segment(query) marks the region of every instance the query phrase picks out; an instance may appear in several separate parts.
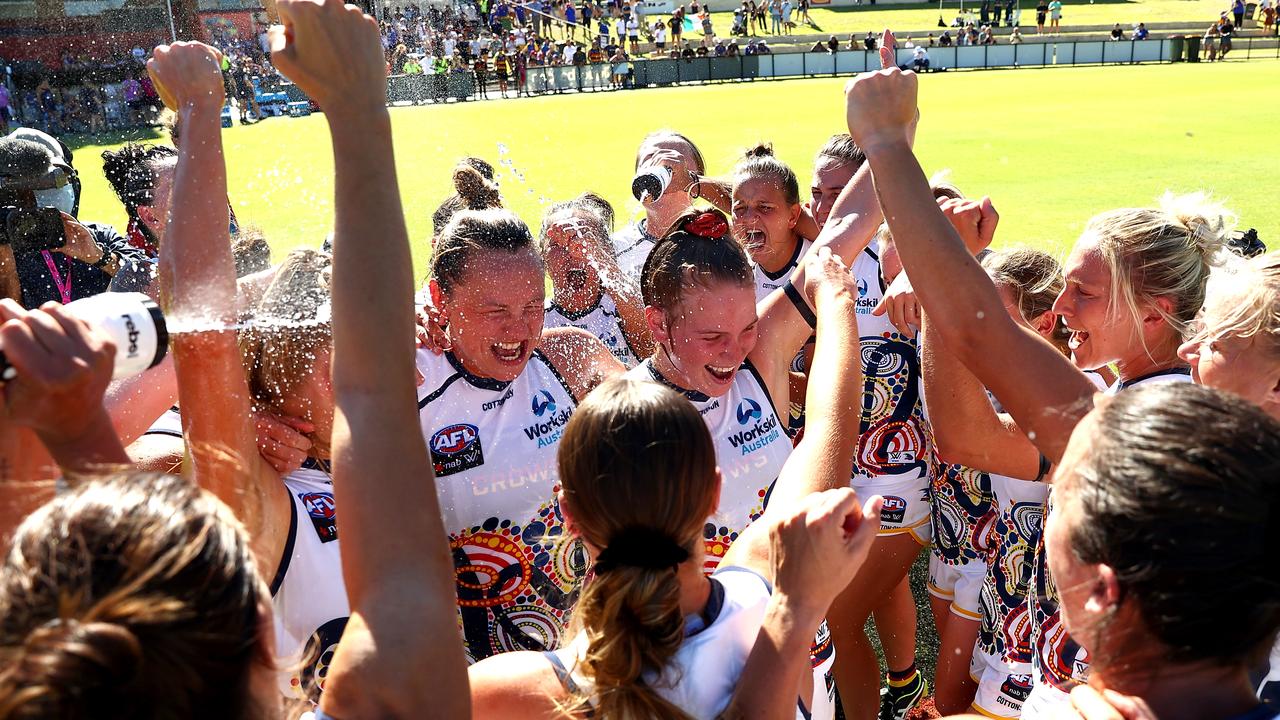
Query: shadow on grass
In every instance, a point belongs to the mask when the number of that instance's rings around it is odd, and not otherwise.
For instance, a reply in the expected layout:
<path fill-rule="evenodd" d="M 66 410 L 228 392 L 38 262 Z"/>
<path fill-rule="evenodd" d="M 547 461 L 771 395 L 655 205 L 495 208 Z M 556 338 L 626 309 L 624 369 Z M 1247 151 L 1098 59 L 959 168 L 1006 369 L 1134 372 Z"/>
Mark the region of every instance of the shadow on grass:
<path fill-rule="evenodd" d="M 167 141 L 168 133 L 160 127 L 141 127 L 122 130 L 117 130 L 99 134 L 67 134 L 57 136 L 73 151 L 89 146 L 115 145 L 127 142 L 146 142 Z"/>

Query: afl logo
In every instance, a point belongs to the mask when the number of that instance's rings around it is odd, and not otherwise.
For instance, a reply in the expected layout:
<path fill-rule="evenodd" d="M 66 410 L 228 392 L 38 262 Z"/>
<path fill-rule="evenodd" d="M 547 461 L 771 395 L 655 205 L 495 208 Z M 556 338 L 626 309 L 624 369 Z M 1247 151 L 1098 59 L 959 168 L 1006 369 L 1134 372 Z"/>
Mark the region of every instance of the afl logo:
<path fill-rule="evenodd" d="M 547 390 L 543 389 L 533 396 L 531 404 L 531 408 L 534 414 L 538 417 L 542 417 L 549 412 L 556 412 L 556 405 L 552 396 Z"/>
<path fill-rule="evenodd" d="M 434 453 L 446 455 L 454 455 L 464 451 L 476 440 L 478 433 L 477 427 L 470 424 L 456 424 L 444 428 L 436 432 L 431 439 L 431 448 Z"/>
<path fill-rule="evenodd" d="M 336 513 L 334 500 L 331 494 L 318 492 L 303 494 L 300 498 L 306 510 L 311 517 L 323 519 L 331 519 L 335 517 Z"/>
<path fill-rule="evenodd" d="M 881 520 L 882 524 L 899 524 L 903 522 L 908 503 L 901 497 L 889 495 L 884 495 L 882 498 Z"/>
<path fill-rule="evenodd" d="M 738 421 L 741 425 L 745 425 L 753 419 L 758 420 L 762 417 L 762 413 L 761 406 L 753 399 L 749 398 L 745 398 L 739 405 L 736 412 Z"/>

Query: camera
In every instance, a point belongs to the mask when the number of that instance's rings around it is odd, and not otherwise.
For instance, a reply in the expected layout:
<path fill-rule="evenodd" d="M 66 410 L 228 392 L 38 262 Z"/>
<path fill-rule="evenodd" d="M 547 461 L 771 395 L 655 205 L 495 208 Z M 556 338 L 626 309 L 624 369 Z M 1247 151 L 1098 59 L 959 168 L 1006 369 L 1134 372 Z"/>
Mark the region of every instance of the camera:
<path fill-rule="evenodd" d="M 44 250 L 54 250 L 64 247 L 66 240 L 65 227 L 59 209 L 51 207 L 25 207 L 5 206 L 0 208 L 0 244 L 10 245 L 14 253 L 20 253 Z"/>
<path fill-rule="evenodd" d="M 103 293 L 69 303 L 64 307 L 69 313 L 93 326 L 104 330 L 116 346 L 113 380 L 134 376 L 160 363 L 166 355 L 168 346 L 168 332 L 164 315 L 155 302 L 142 293 Z M 16 369 L 10 365 L 0 351 L 0 380 L 7 381 L 16 377 Z"/>

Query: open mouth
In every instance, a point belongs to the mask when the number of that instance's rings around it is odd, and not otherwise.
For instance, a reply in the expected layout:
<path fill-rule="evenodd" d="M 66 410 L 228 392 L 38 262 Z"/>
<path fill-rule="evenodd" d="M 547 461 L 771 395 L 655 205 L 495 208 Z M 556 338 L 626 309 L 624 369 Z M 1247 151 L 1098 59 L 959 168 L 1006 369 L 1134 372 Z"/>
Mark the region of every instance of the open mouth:
<path fill-rule="evenodd" d="M 588 270 L 584 268 L 571 268 L 566 271 L 566 280 L 574 284 L 585 284 L 589 276 Z"/>
<path fill-rule="evenodd" d="M 513 365 L 519 364 L 524 357 L 527 343 L 523 342 L 500 342 L 491 344 L 491 350 L 498 361 L 504 364 Z"/>
<path fill-rule="evenodd" d="M 756 248 L 763 247 L 766 243 L 766 234 L 760 230 L 746 230 L 743 234 L 743 245 L 749 248 Z"/>
<path fill-rule="evenodd" d="M 1071 332 L 1071 334 L 1068 340 L 1068 347 L 1073 353 L 1089 339 L 1090 334 L 1084 331 L 1076 330 Z"/>
<path fill-rule="evenodd" d="M 722 384 L 727 384 L 731 383 L 738 368 L 736 366 L 724 367 L 709 365 L 705 365 L 704 367 L 714 380 Z"/>

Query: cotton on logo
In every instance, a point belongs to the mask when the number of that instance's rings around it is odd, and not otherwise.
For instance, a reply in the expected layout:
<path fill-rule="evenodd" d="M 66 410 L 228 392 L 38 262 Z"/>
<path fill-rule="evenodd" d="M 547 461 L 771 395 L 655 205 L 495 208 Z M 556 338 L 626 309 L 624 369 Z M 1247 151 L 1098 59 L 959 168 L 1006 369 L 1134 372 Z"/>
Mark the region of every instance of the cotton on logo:
<path fill-rule="evenodd" d="M 464 450 L 474 442 L 477 436 L 477 427 L 469 424 L 456 424 L 444 428 L 435 433 L 431 439 L 431 447 L 434 452 L 447 455 L 456 454 Z"/>

